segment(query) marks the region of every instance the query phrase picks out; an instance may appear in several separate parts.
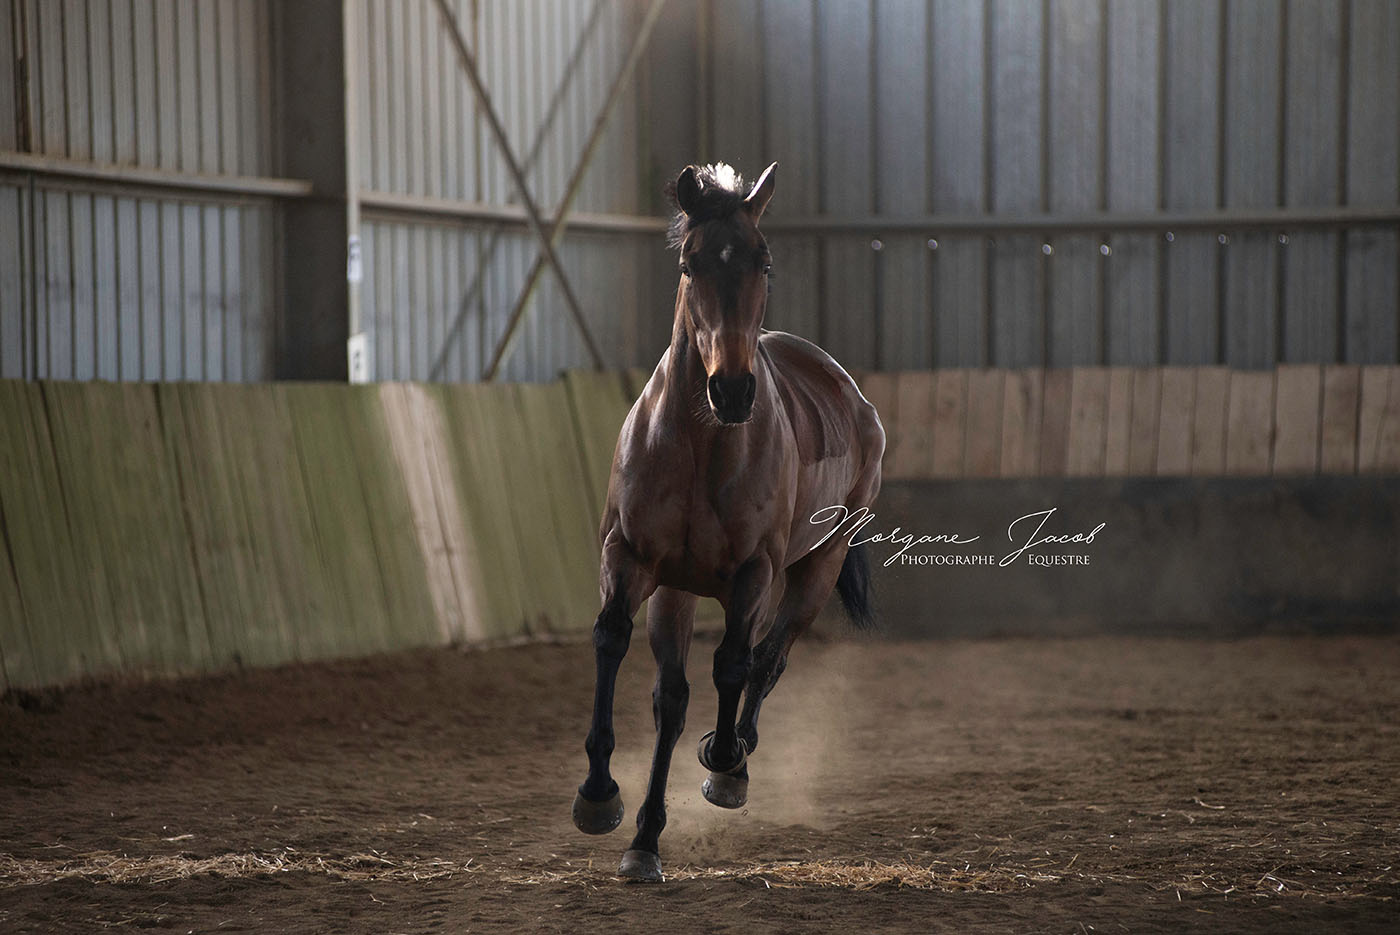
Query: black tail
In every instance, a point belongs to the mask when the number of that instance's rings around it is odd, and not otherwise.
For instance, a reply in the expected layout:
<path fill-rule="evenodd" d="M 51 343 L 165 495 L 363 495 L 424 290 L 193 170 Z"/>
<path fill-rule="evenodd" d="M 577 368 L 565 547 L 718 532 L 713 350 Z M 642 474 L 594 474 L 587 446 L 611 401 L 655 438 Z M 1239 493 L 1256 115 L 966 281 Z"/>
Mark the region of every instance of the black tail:
<path fill-rule="evenodd" d="M 836 588 L 842 603 L 854 627 L 861 630 L 872 630 L 876 624 L 872 603 L 872 584 L 870 568 L 865 544 L 850 548 L 847 552 L 836 584 Z"/>

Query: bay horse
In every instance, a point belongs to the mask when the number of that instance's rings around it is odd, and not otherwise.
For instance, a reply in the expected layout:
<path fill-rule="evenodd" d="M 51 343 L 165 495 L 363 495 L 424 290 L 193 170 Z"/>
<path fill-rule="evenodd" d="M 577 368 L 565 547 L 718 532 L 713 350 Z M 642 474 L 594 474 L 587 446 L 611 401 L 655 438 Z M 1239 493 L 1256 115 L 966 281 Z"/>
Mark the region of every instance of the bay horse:
<path fill-rule="evenodd" d="M 876 411 L 835 359 L 802 337 L 763 330 L 772 259 L 758 223 L 774 192 L 774 163 L 749 191 L 729 165 L 685 168 L 668 190 L 677 209 L 668 240 L 680 253 L 672 339 L 620 431 L 601 526 L 601 611 L 592 630 L 597 676 L 592 721 L 585 745 L 590 767 L 573 803 L 573 821 L 584 833 L 603 834 L 619 826 L 624 808 L 609 766 L 615 740 L 612 719 L 616 674 L 629 645 L 633 616 L 648 597 L 647 632 L 658 669 L 652 697 L 656 738 L 648 789 L 637 819 L 637 833 L 623 857 L 617 875 L 633 880 L 662 881 L 659 838 L 666 821 L 665 793 L 672 753 L 684 726 L 689 690 L 685 669 L 698 596 L 717 598 L 725 612 L 725 629 L 712 663 L 719 708 L 716 728 L 701 739 L 698 758 L 710 772 L 701 792 L 715 806 L 738 809 L 747 801 L 747 759 L 757 747 L 759 707 L 784 670 L 791 644 L 809 627 L 835 589 L 856 626 L 870 626 L 869 565 L 862 549 L 813 522 L 815 512 L 840 504 L 852 511 L 871 506 L 880 486 L 885 435 Z"/>

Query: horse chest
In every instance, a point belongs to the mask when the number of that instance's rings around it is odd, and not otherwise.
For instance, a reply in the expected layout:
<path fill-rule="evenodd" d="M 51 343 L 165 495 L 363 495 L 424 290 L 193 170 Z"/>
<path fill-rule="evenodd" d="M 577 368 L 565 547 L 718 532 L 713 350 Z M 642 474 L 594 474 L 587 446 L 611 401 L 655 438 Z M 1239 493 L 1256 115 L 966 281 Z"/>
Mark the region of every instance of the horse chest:
<path fill-rule="evenodd" d="M 703 594 L 721 589 L 737 570 L 766 545 L 766 536 L 774 527 L 771 500 L 758 505 L 711 480 L 672 471 L 639 488 L 621 507 L 624 529 L 630 544 L 643 562 L 656 568 L 662 584 Z"/>

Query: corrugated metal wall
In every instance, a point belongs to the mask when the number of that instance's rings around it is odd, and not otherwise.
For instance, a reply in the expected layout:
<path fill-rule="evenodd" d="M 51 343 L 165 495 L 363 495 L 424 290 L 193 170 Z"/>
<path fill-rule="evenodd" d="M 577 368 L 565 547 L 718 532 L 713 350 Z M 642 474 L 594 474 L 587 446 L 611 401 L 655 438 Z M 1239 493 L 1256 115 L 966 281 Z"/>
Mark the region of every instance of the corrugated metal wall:
<path fill-rule="evenodd" d="M 417 214 L 406 201 L 389 209 L 366 205 L 361 230 L 366 271 L 361 290 L 362 324 L 372 346 L 373 379 L 472 380 L 481 377 L 538 250 L 526 227 Z M 356 79 L 361 190 L 462 203 L 519 204 L 512 181 L 432 4 L 353 1 L 361 47 Z M 547 221 L 554 211 L 638 26 L 643 6 L 626 0 L 525 0 L 500 4 L 454 0 L 455 11 L 537 202 Z M 654 351 L 636 346 L 634 323 L 647 287 L 644 256 L 659 241 L 634 233 L 568 232 L 558 251 L 593 334 L 610 366 L 623 366 Z M 589 365 L 583 342 L 565 311 L 557 280 L 546 270 L 513 352 L 500 374 L 505 379 L 550 379 L 562 368 Z M 574 207 L 584 212 L 637 216 L 641 212 L 636 91 L 630 88 L 619 104 Z"/>
<path fill-rule="evenodd" d="M 901 0 L 702 0 L 694 5 L 704 81 L 693 159 L 727 159 L 752 177 L 773 158 L 782 163 L 770 225 L 797 219 L 1068 216 L 1400 205 L 1400 5 L 1388 0 L 934 0 L 924 3 Z M 819 339 L 853 367 L 891 369 L 937 366 L 1211 363 L 1260 368 L 1278 361 L 1397 361 L 1397 224 L 1387 226 L 1300 230 L 1283 223 L 1250 229 L 1058 234 L 926 229 L 883 233 L 875 223 L 853 233 L 794 230 L 771 234 L 778 273 L 769 322 Z"/>
<path fill-rule="evenodd" d="M 10 171 L 0 172 L 0 377 L 243 380 L 269 377 L 273 336 L 274 214 L 269 202 L 254 198 L 160 193 L 152 187 Z M 0 95 L 0 148 L 80 163 L 115 164 L 190 173 L 272 176 L 271 101 L 267 6 L 260 0 L 170 3 L 157 0 L 0 0 L 0 72 L 15 92 Z"/>
<path fill-rule="evenodd" d="M 653 222 L 665 211 L 659 187 L 687 162 L 727 159 L 751 177 L 773 159 L 782 164 L 769 224 L 779 272 L 768 324 L 817 338 L 855 369 L 1106 364 L 1231 364 L 1400 361 L 1400 232 L 1400 4 L 1383 0 L 670 0 L 639 73 L 616 111 L 575 209 L 608 217 L 569 229 L 558 252 L 608 366 L 650 365 L 666 342 L 676 273 Z M 270 197 L 20 171 L 0 169 L 0 376 L 254 380 L 269 377 L 278 324 L 279 209 Z M 430 0 L 344 0 L 358 48 L 346 56 L 357 125 L 350 161 L 364 195 L 360 329 L 369 336 L 375 379 L 476 379 L 482 376 L 537 250 L 525 226 L 498 211 L 517 197 Z M 16 94 L 0 94 L 0 152 L 269 181 L 279 173 L 273 0 L 0 0 L 0 74 L 15 75 Z M 639 0 L 451 0 L 540 207 L 550 216 L 647 8 Z M 546 271 L 502 377 L 535 380 L 590 362 L 553 276 Z M 1259 210 L 1312 213 L 1309 224 L 1201 225 L 1201 215 Z M 1337 207 L 1390 209 L 1384 224 L 1316 224 Z M 1145 217 L 1139 227 L 1045 229 L 1046 219 Z M 1175 231 L 1152 218 L 1197 218 Z"/>

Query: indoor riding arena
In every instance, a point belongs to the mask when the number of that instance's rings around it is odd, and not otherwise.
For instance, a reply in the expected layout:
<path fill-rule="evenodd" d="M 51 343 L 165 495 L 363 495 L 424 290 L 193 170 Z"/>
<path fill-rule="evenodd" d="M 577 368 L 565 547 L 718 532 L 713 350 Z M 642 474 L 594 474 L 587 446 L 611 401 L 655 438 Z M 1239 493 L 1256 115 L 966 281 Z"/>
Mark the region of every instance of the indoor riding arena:
<path fill-rule="evenodd" d="M 0 0 L 0 932 L 1047 932 L 1395 932 L 1400 926 L 1400 3 L 1360 0 Z M 878 497 L 838 485 L 860 453 Z M 788 666 L 768 651 L 793 635 Z"/>

